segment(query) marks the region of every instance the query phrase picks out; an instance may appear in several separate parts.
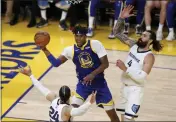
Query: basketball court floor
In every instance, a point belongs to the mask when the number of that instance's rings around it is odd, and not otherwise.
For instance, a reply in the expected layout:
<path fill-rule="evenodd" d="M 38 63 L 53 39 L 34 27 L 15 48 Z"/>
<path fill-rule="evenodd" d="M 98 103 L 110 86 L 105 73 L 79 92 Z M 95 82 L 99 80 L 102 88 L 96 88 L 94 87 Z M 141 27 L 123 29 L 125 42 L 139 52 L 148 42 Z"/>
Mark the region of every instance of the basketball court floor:
<path fill-rule="evenodd" d="M 41 29 L 33 28 L 30 29 L 26 28 L 27 22 L 21 22 L 15 26 L 11 27 L 2 21 L 2 40 L 1 59 L 2 63 L 1 68 L 1 82 L 2 102 L 1 100 L 2 107 L 1 120 L 6 121 L 29 121 L 38 120 L 49 121 L 49 107 L 50 103 L 46 101 L 44 96 L 34 87 L 28 77 L 18 73 L 17 69 L 19 65 L 25 66 L 30 65 L 35 76 L 37 78 L 47 87 L 54 92 L 58 93 L 59 88 L 63 85 L 68 85 L 74 92 L 77 81 L 75 71 L 75 67 L 71 61 L 66 62 L 66 63 L 58 68 L 52 67 L 45 56 L 42 51 L 35 46 L 33 39 L 36 32 L 40 30 L 44 30 L 49 32 L 51 36 L 51 40 L 48 46 L 48 48 L 56 58 L 60 54 L 65 47 L 74 44 L 74 39 L 72 33 L 68 31 L 61 31 L 58 27 L 58 22 L 50 22 L 49 26 Z M 137 121 L 172 121 L 176 120 L 176 41 L 171 42 L 162 41 L 164 48 L 162 52 L 156 54 L 156 61 L 146 84 L 145 89 L 145 93 L 143 103 L 140 109 Z M 108 27 L 98 27 L 95 32 L 96 34 L 92 39 L 100 40 L 107 50 L 110 64 L 109 68 L 105 72 L 106 78 L 115 102 L 119 99 L 121 83 L 120 79 L 121 71 L 115 65 L 116 60 L 119 59 L 125 60 L 127 55 L 128 47 L 120 42 L 118 39 L 112 40 L 106 39 L 111 29 Z M 93 105 L 91 109 L 83 116 L 77 117 L 73 120 L 92 121 L 108 121 L 109 119 L 103 110 Z M 133 33 L 131 37 L 137 38 Z"/>

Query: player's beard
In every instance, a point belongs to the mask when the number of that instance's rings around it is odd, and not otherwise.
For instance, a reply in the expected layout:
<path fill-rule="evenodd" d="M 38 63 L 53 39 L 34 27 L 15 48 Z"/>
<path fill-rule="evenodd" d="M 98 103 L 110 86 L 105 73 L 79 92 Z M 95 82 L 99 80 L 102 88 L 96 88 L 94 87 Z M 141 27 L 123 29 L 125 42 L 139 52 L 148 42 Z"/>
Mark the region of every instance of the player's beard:
<path fill-rule="evenodd" d="M 143 43 L 142 38 L 139 38 L 136 44 L 139 46 L 137 47 L 144 48 L 147 46 L 148 42 L 144 42 Z"/>

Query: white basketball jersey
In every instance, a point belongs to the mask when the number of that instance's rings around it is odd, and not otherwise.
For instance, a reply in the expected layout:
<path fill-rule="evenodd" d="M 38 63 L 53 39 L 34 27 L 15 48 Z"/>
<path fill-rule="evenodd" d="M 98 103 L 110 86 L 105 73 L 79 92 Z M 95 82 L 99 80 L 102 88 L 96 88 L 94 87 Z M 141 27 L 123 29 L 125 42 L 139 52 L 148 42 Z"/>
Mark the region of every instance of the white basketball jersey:
<path fill-rule="evenodd" d="M 138 51 L 138 47 L 139 46 L 135 45 L 130 49 L 126 62 L 125 60 L 125 64 L 127 68 L 130 67 L 131 67 L 138 70 L 142 70 L 144 62 L 144 59 L 147 54 L 152 53 L 152 52 L 151 50 L 147 51 L 138 52 L 140 51 Z M 141 83 L 140 85 L 136 83 L 127 75 L 125 75 L 127 74 L 123 72 L 122 74 L 121 81 L 126 84 L 128 85 L 143 86 L 144 86 L 145 80 L 142 85 Z"/>
<path fill-rule="evenodd" d="M 68 106 L 67 104 L 60 104 L 60 100 L 61 99 L 57 98 L 53 100 L 50 106 L 49 117 L 50 115 L 50 121 L 52 122 L 56 122 L 63 121 L 62 118 L 62 111 L 63 107 Z"/>

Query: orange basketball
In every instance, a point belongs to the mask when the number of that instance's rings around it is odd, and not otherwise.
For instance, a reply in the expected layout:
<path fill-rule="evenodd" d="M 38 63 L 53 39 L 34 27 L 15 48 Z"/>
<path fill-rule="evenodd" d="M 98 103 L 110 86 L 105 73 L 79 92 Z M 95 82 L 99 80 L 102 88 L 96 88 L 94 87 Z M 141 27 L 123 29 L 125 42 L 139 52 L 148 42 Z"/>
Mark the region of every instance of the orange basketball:
<path fill-rule="evenodd" d="M 34 37 L 35 44 L 38 46 L 46 46 L 50 41 L 50 36 L 48 32 L 44 31 L 40 31 L 36 33 Z"/>

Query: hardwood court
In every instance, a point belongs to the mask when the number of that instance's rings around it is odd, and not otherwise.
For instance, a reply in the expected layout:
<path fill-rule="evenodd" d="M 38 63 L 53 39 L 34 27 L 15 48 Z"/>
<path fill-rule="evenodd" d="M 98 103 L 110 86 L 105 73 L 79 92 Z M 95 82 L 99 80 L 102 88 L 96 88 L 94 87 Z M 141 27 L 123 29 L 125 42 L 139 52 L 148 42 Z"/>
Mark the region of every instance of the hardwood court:
<path fill-rule="evenodd" d="M 176 103 L 175 105 L 176 97 L 176 81 L 175 83 L 176 75 L 176 42 L 166 42 L 165 39 L 162 43 L 165 45 L 164 49 L 161 53 L 156 55 L 156 61 L 146 84 L 144 98 L 143 103 L 140 109 L 139 114 L 138 121 L 167 121 L 172 121 L 176 120 Z M 36 89 L 34 88 L 29 89 L 31 85 L 31 83 L 28 77 L 19 74 L 9 80 L 12 80 L 7 84 L 2 84 L 3 87 L 2 92 L 2 113 L 4 116 L 3 120 L 10 120 L 17 121 L 26 119 L 31 120 L 50 120 L 48 115 L 50 102 L 46 101 L 44 96 Z M 75 67 L 71 61 L 66 62 L 66 63 L 58 68 L 50 68 L 50 65 L 42 52 L 39 52 L 39 50 L 34 50 L 38 53 L 29 55 L 28 56 L 33 56 L 33 59 L 29 60 L 25 58 L 21 58 L 21 60 L 25 62 L 30 65 L 33 71 L 34 75 L 39 79 L 42 75 L 41 82 L 51 90 L 57 93 L 59 88 L 63 85 L 68 85 L 74 91 L 77 81 L 75 71 Z M 105 72 L 106 78 L 111 91 L 115 102 L 118 101 L 120 91 L 121 83 L 120 79 L 121 71 L 115 65 L 116 60 L 119 59 L 125 60 L 127 53 L 128 47 L 121 43 L 117 39 L 113 40 L 106 39 L 110 31 L 107 27 L 98 27 L 97 34 L 93 38 L 101 41 L 107 50 L 110 64 L 109 68 Z M 11 53 L 7 51 L 7 49 L 15 50 L 21 52 L 32 52 L 35 46 L 31 44 L 28 48 L 23 45 L 21 48 L 19 45 L 33 43 L 33 35 L 40 29 L 33 28 L 28 30 L 25 26 L 26 23 L 20 23 L 12 28 L 7 25 L 2 24 L 2 49 L 6 49 L 6 52 L 2 52 L 4 55 L 0 58 L 5 58 L 11 61 L 10 59 L 19 59 L 19 57 L 8 57 Z M 74 42 L 71 32 L 63 32 L 58 29 L 56 25 L 58 23 L 54 22 L 49 26 L 42 29 L 48 31 L 51 35 L 52 40 L 48 47 L 55 56 L 57 56 L 61 53 L 65 46 L 73 44 Z M 75 117 L 74 121 L 75 120 L 98 121 L 102 121 L 109 120 L 103 109 L 98 108 L 94 104 L 91 109 L 84 115 L 79 117 Z M 14 67 L 17 65 L 13 62 L 10 63 L 5 60 L 2 60 L 2 72 L 8 72 L 8 69 L 15 69 L 11 68 L 3 68 L 6 67 Z M 7 45 L 8 40 L 13 40 L 17 41 L 12 45 L 17 45 L 20 47 L 16 48 L 17 47 Z M 4 81 L 7 79 L 3 76 L 1 76 Z M 24 97 L 18 98 L 24 94 L 25 93 Z M 132 37 L 136 37 L 133 34 Z M 15 95 L 11 95 L 12 92 Z M 26 57 L 28 55 L 24 54 Z"/>

